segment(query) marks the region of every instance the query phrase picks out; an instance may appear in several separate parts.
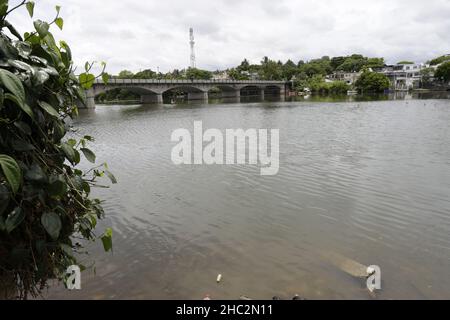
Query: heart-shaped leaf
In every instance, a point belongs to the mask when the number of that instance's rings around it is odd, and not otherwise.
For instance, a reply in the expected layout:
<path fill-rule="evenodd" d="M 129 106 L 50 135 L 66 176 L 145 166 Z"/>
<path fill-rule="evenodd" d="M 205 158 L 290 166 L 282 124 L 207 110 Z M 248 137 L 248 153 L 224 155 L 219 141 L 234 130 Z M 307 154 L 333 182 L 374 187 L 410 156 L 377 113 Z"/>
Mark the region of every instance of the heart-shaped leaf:
<path fill-rule="evenodd" d="M 37 20 L 33 23 L 36 30 L 41 38 L 44 38 L 48 33 L 49 28 L 49 24 L 46 22 L 39 20 Z"/>
<path fill-rule="evenodd" d="M 101 237 L 102 242 L 104 247 L 104 250 L 107 252 L 112 249 L 112 230 L 111 228 L 107 228 L 105 232 Z"/>
<path fill-rule="evenodd" d="M 110 180 L 113 184 L 117 184 L 117 180 L 113 174 L 108 170 L 105 170 L 105 173 Z"/>
<path fill-rule="evenodd" d="M 12 148 L 17 151 L 22 152 L 32 151 L 35 150 L 35 147 L 30 143 L 26 141 L 19 139 L 15 139 L 13 140 L 12 141 Z"/>
<path fill-rule="evenodd" d="M 14 124 L 17 128 L 25 134 L 27 135 L 31 135 L 31 127 L 26 123 L 22 121 L 18 121 L 14 122 Z"/>
<path fill-rule="evenodd" d="M 51 106 L 51 105 L 44 101 L 38 101 L 38 105 L 50 115 L 54 117 L 59 117 L 59 114 L 55 108 Z"/>
<path fill-rule="evenodd" d="M 75 151 L 72 146 L 67 143 L 62 143 L 61 146 L 61 148 L 65 154 L 67 159 L 71 162 L 74 163 L 76 159 L 76 156 Z"/>
<path fill-rule="evenodd" d="M 63 18 L 59 17 L 55 19 L 55 23 L 59 28 L 61 30 L 63 29 L 63 25 L 64 23 Z"/>
<path fill-rule="evenodd" d="M 91 162 L 91 163 L 95 163 L 96 156 L 90 149 L 86 148 L 81 148 L 80 150 L 82 151 L 87 160 Z"/>
<path fill-rule="evenodd" d="M 34 115 L 32 110 L 24 101 L 20 99 L 16 96 L 12 94 L 8 93 L 7 92 L 4 96 L 5 99 L 11 101 L 18 106 L 27 114 L 32 118 L 34 118 Z"/>
<path fill-rule="evenodd" d="M 5 16 L 7 11 L 8 11 L 8 1 L 1 1 L 0 4 L 0 16 Z"/>
<path fill-rule="evenodd" d="M 15 229 L 23 220 L 25 217 L 25 213 L 22 208 L 18 207 L 16 207 L 8 216 L 5 222 L 5 227 L 7 232 L 9 233 Z"/>
<path fill-rule="evenodd" d="M 67 191 L 67 185 L 65 181 L 62 177 L 56 176 L 52 176 L 50 179 L 50 184 L 48 188 L 48 191 L 51 196 L 60 196 L 64 195 Z"/>
<path fill-rule="evenodd" d="M 25 91 L 21 81 L 20 80 L 17 76 L 9 71 L 4 69 L 0 69 L 0 81 L 4 87 L 10 91 L 16 97 L 23 102 L 25 101 Z"/>
<path fill-rule="evenodd" d="M 31 18 L 32 16 L 33 18 L 34 9 L 34 5 L 35 5 L 33 1 L 30 1 L 26 3 L 26 8 Z"/>
<path fill-rule="evenodd" d="M 39 183 L 46 183 L 47 181 L 47 176 L 46 174 L 38 164 L 35 164 L 31 165 L 30 169 L 25 172 L 25 180 L 34 182 Z"/>
<path fill-rule="evenodd" d="M 102 80 L 104 84 L 108 84 L 109 80 L 109 75 L 106 73 L 102 73 Z"/>
<path fill-rule="evenodd" d="M 15 160 L 11 157 L 6 155 L 0 154 L 0 166 L 7 181 L 13 192 L 13 194 L 17 192 L 21 183 L 22 177 L 22 173 L 20 168 Z"/>
<path fill-rule="evenodd" d="M 57 240 L 59 236 L 61 229 L 62 225 L 60 217 L 55 213 L 53 212 L 45 212 L 41 217 L 41 222 L 44 228 L 47 232 L 52 238 L 53 240 Z"/>
<path fill-rule="evenodd" d="M 95 76 L 92 74 L 83 73 L 79 75 L 79 82 L 81 86 L 85 89 L 87 89 L 91 88 L 94 83 L 95 79 Z"/>

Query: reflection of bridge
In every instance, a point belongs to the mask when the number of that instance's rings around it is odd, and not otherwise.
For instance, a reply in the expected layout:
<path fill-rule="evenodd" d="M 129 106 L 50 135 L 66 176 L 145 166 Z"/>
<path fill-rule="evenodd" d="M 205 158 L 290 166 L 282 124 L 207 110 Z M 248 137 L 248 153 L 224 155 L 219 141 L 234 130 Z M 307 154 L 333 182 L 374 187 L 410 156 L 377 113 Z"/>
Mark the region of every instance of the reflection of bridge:
<path fill-rule="evenodd" d="M 282 81 L 262 81 L 246 80 L 242 81 L 234 80 L 166 80 L 144 79 L 110 79 L 108 83 L 104 84 L 101 80 L 96 80 L 92 88 L 86 91 L 87 105 L 88 108 L 95 108 L 95 96 L 104 92 L 118 88 L 125 89 L 140 95 L 142 103 L 163 103 L 163 95 L 173 91 L 181 91 L 187 93 L 188 100 L 207 100 L 209 91 L 216 88 L 220 90 L 222 98 L 239 98 L 243 95 L 257 95 L 264 99 L 265 94 L 275 94 L 284 97 L 285 95 L 286 82 Z"/>

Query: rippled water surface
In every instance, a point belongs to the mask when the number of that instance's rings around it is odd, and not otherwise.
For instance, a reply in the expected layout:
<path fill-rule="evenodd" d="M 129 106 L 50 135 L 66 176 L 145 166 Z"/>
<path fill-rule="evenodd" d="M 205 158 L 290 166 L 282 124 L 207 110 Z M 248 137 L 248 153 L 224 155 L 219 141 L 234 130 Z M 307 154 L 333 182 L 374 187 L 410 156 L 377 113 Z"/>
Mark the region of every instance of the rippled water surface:
<path fill-rule="evenodd" d="M 100 227 L 112 226 L 114 230 L 114 254 L 103 254 L 100 242 L 91 248 L 91 256 L 82 258 L 87 262 L 95 260 L 95 268 L 82 273 L 82 290 L 70 292 L 58 287 L 49 290 L 47 298 L 95 298 L 202 299 L 206 293 L 217 299 L 235 299 L 244 294 L 253 298 L 268 299 L 275 295 L 288 298 L 297 293 L 309 299 L 369 299 L 364 280 L 353 277 L 339 268 L 334 260 L 335 254 L 367 265 L 378 264 L 382 271 L 382 290 L 378 297 L 384 299 L 450 298 L 450 100 L 400 100 L 388 101 L 325 103 L 321 102 L 283 102 L 148 106 L 99 106 L 93 111 L 84 110 L 74 125 L 78 135 L 91 134 L 97 139 L 94 145 L 99 161 L 106 161 L 120 183 L 107 190 L 96 190 L 95 195 L 104 199 L 107 217 Z M 174 144 L 170 140 L 172 130 L 179 128 L 192 129 L 194 120 L 203 120 L 203 128 L 280 128 L 280 170 L 277 176 L 260 176 L 257 166 L 175 166 L 169 158 Z M 215 280 L 219 272 L 224 280 L 218 285 Z"/>

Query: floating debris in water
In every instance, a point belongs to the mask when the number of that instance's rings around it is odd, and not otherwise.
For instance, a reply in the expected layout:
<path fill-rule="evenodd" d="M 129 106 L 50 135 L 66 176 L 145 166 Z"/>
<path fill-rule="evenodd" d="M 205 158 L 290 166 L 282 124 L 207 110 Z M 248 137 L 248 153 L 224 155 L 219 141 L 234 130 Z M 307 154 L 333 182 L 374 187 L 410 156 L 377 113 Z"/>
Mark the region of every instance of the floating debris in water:
<path fill-rule="evenodd" d="M 368 267 L 354 260 L 348 258 L 339 254 L 330 252 L 325 255 L 331 263 L 343 271 L 355 277 L 361 278 L 365 278 L 368 276 L 367 271 Z"/>
<path fill-rule="evenodd" d="M 218 274 L 217 279 L 216 280 L 218 284 L 220 282 L 222 278 L 222 274 Z"/>

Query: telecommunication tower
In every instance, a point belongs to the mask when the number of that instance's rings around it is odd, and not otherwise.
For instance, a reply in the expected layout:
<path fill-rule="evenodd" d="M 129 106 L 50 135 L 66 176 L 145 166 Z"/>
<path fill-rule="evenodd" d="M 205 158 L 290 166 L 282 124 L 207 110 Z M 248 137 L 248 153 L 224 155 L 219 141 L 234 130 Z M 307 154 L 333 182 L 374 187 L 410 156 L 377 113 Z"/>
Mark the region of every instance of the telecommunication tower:
<path fill-rule="evenodd" d="M 191 28 L 189 29 L 190 39 L 190 48 L 191 52 L 190 59 L 190 67 L 192 68 L 196 68 L 196 61 L 194 49 L 194 43 L 195 45 L 194 37 L 193 28 Z"/>

